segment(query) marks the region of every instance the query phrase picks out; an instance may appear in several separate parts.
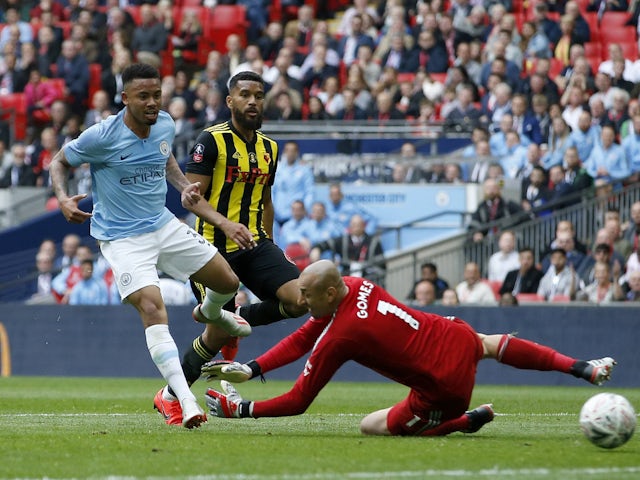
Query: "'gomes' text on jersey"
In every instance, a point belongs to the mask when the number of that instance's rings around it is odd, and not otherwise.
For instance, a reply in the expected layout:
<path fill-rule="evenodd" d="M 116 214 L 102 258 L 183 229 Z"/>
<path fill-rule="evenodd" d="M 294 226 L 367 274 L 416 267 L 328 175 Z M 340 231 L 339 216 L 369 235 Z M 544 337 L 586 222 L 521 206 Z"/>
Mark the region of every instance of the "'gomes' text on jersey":
<path fill-rule="evenodd" d="M 171 153 L 175 132 L 175 123 L 168 113 L 160 110 L 157 122 L 151 126 L 149 137 L 142 140 L 124 124 L 124 110 L 87 129 L 78 138 L 63 146 L 65 157 L 72 166 L 76 167 L 84 163 L 89 163 L 92 177 L 93 215 L 91 222 L 91 235 L 98 240 L 110 240 L 128 237 L 154 231 L 166 224 L 174 215 L 165 207 L 167 194 L 166 165 Z"/>
<path fill-rule="evenodd" d="M 268 237 L 263 225 L 263 197 L 264 189 L 273 185 L 277 166 L 278 150 L 276 142 L 257 131 L 253 142 L 247 142 L 238 133 L 229 121 L 205 129 L 198 137 L 190 153 L 190 159 L 186 167 L 186 172 L 212 177 L 209 188 L 203 195 L 215 210 L 232 221 L 244 224 L 252 233 L 254 240 Z M 237 243 L 227 239 L 223 231 L 199 218 L 196 222 L 196 230 L 223 252 L 229 253 L 238 250 Z"/>

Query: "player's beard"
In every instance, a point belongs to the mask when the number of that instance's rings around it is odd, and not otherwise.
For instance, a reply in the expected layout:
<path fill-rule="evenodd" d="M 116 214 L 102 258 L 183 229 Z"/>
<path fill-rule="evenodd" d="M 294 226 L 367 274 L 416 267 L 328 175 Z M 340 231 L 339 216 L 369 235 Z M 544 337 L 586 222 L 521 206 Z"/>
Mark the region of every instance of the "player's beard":
<path fill-rule="evenodd" d="M 248 130 L 257 130 L 261 128 L 263 119 L 263 115 L 260 111 L 255 118 L 248 118 L 243 112 L 238 109 L 234 108 L 233 111 L 233 116 L 236 121 L 241 128 Z"/>

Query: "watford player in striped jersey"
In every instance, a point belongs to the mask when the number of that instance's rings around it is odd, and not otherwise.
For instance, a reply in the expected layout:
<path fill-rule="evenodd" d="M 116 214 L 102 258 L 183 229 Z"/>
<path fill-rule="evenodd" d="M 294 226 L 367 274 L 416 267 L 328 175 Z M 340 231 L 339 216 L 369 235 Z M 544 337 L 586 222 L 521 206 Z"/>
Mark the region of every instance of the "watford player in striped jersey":
<path fill-rule="evenodd" d="M 263 78 L 254 72 L 243 71 L 229 79 L 229 94 L 225 100 L 231 112 L 230 121 L 204 129 L 199 135 L 191 151 L 185 174 L 191 183 L 199 183 L 202 200 L 191 210 L 197 215 L 196 230 L 217 247 L 244 285 L 259 298 L 262 302 L 241 307 L 237 312 L 253 326 L 269 324 L 282 319 L 303 316 L 307 310 L 298 304 L 298 269 L 272 241 L 274 214 L 270 191 L 277 171 L 278 149 L 277 143 L 259 131 L 262 123 L 265 91 Z M 213 358 L 222 346 L 217 340 L 220 336 L 219 330 L 208 322 L 210 305 L 215 305 L 215 298 L 210 298 L 211 293 L 204 294 L 203 286 L 192 282 L 193 289 L 201 304 L 195 307 L 193 316 L 196 320 L 206 324 L 203 334 L 194 340 L 183 358 L 182 367 L 190 386 L 200 377 L 202 365 Z M 175 424 L 181 422 L 182 413 L 170 390 L 165 388 L 161 394 L 166 423 Z M 230 338 L 222 353 L 225 358 L 232 359 L 235 355 L 234 343 L 237 339 Z M 231 303 L 224 308 L 233 311 L 236 307 Z"/>

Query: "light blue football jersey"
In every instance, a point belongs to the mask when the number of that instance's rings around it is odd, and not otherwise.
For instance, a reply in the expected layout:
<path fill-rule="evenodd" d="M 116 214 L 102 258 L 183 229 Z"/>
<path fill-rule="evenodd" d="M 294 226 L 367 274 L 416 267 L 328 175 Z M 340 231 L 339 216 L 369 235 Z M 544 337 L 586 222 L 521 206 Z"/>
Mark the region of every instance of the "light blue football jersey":
<path fill-rule="evenodd" d="M 84 163 L 89 163 L 92 178 L 93 216 L 91 220 L 91 235 L 98 240 L 111 240 L 129 237 L 157 230 L 172 219 L 174 215 L 165 207 L 167 190 L 166 165 L 170 155 L 175 134 L 175 123 L 168 113 L 160 110 L 157 122 L 151 126 L 149 138 L 142 139 L 135 135 L 123 122 L 126 108 L 87 129 L 78 138 L 63 146 L 65 157 L 72 166 L 76 167 Z"/>

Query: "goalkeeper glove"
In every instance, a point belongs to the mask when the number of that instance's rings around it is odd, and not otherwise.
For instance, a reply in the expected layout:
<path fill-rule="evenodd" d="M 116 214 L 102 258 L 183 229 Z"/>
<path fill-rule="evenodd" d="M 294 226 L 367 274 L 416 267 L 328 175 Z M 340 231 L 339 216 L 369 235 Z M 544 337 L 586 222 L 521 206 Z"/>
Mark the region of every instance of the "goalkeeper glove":
<path fill-rule="evenodd" d="M 211 414 L 223 418 L 245 418 L 250 417 L 253 409 L 253 402 L 245 400 L 244 401 L 233 385 L 222 379 L 221 384 L 224 393 L 219 392 L 211 388 L 207 389 L 205 396 L 205 400 Z"/>
<path fill-rule="evenodd" d="M 249 362 L 249 364 L 242 364 L 238 362 L 234 362 L 223 360 L 216 360 L 205 363 L 201 368 L 202 375 L 206 375 L 206 380 L 210 381 L 218 379 L 236 383 L 242 383 L 254 377 L 256 372 L 259 374 L 259 366 L 255 372 L 251 365 L 252 363 L 257 366 L 256 362 Z"/>

